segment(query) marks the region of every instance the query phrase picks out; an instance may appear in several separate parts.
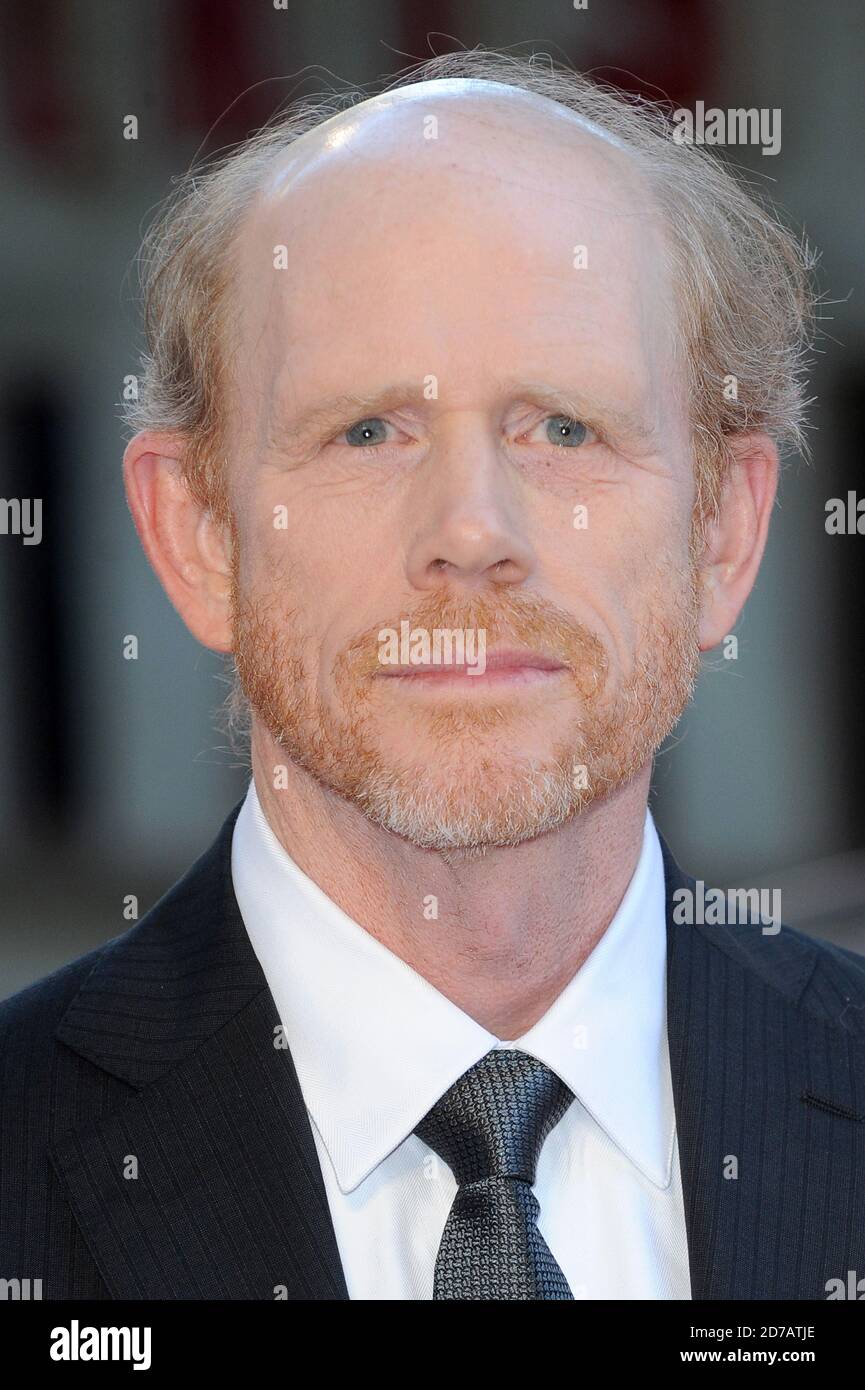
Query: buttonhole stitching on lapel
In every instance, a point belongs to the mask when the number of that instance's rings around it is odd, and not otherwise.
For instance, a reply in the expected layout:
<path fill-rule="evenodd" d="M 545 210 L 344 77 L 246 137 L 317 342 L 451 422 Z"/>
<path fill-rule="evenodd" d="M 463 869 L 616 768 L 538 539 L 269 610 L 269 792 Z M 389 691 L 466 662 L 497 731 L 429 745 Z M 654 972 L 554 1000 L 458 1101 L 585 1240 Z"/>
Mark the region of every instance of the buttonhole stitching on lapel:
<path fill-rule="evenodd" d="M 831 1114 L 854 1121 L 860 1122 L 865 1120 L 865 1114 L 859 1113 L 846 1106 L 824 1098 L 806 1090 L 802 1092 L 800 1098 L 804 1103 L 812 1105 Z"/>

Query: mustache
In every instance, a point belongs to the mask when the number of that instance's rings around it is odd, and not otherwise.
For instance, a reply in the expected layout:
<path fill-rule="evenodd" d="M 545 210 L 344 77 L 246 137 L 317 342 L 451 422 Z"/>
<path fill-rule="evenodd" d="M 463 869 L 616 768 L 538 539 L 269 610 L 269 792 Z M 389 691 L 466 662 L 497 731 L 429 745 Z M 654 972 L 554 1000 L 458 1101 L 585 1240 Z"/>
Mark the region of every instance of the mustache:
<path fill-rule="evenodd" d="M 375 623 L 356 636 L 342 652 L 338 662 L 342 676 L 358 680 L 375 675 L 380 670 L 379 635 L 383 628 L 398 631 L 402 622 L 407 622 L 411 630 L 444 630 L 483 633 L 487 649 L 507 643 L 525 647 L 569 668 L 575 677 L 591 677 L 590 690 L 597 684 L 606 672 L 608 661 L 605 647 L 596 633 L 565 610 L 535 596 L 511 594 L 492 597 L 479 595 L 461 599 L 435 594 L 412 609 Z"/>

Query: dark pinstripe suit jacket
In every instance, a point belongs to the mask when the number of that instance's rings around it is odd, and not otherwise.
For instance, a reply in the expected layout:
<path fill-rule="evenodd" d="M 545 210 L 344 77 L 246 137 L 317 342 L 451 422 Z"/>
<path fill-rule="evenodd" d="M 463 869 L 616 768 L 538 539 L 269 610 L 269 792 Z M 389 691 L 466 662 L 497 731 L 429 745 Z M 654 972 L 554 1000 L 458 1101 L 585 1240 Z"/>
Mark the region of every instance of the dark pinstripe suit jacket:
<path fill-rule="evenodd" d="M 230 846 L 237 805 L 210 848 L 144 918 L 128 932 L 0 1005 L 0 1278 L 41 1279 L 45 1299 L 346 1299 L 347 1293 L 312 1135 L 290 1054 L 273 1043 L 279 1019 L 235 902 L 230 873 Z M 663 843 L 668 905 L 668 1027 L 693 1293 L 695 1299 L 826 1299 L 827 1280 L 865 1277 L 865 958 L 788 930 L 769 936 L 756 926 L 675 926 L 670 908 L 675 889 L 692 886 Z"/>

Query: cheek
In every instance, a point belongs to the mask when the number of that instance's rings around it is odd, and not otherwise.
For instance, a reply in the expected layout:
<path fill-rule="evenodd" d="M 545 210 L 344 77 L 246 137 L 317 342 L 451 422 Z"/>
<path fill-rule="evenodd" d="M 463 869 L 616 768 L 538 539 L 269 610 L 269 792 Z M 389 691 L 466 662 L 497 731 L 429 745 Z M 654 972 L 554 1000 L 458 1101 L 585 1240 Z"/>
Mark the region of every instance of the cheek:
<path fill-rule="evenodd" d="M 648 527 L 632 530 L 623 525 L 606 532 L 584 556 L 581 565 L 572 565 L 561 586 L 565 604 L 582 620 L 583 614 L 600 635 L 616 666 L 629 670 L 635 654 L 650 634 L 665 626 L 674 627 L 687 616 L 690 588 L 690 569 L 687 539 L 670 535 L 668 525 L 661 532 Z"/>
<path fill-rule="evenodd" d="M 578 525 L 563 536 L 556 553 L 554 580 L 566 600 L 572 599 L 577 606 L 587 601 L 603 615 L 621 610 L 626 613 L 639 604 L 641 595 L 652 587 L 660 544 L 656 530 L 639 511 L 619 495 L 590 503 L 582 526 Z"/>
<path fill-rule="evenodd" d="M 681 496 L 665 488 L 660 495 L 648 495 L 611 519 L 606 556 L 618 591 L 629 608 L 650 597 L 655 598 L 662 593 L 678 594 L 690 568 L 689 549 L 690 513 L 684 509 Z"/>
<path fill-rule="evenodd" d="M 242 591 L 262 603 L 277 601 L 279 595 L 285 595 L 285 601 L 295 595 L 306 571 L 306 561 L 299 538 L 292 528 L 288 507 L 281 503 L 272 503 L 265 497 L 259 497 L 248 510 L 239 528 L 239 573 Z"/>

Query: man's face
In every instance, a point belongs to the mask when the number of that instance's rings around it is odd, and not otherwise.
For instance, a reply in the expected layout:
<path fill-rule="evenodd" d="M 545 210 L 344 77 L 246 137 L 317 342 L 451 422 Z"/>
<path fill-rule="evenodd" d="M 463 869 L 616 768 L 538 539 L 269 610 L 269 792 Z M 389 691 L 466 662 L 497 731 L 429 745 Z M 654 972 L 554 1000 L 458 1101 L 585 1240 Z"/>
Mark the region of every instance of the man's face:
<path fill-rule="evenodd" d="M 623 155 L 564 116 L 541 116 L 529 100 L 473 100 L 417 89 L 390 109 L 374 100 L 298 143 L 279 168 L 242 235 L 236 284 L 236 397 L 229 429 L 229 491 L 234 513 L 234 651 L 239 674 L 255 712 L 258 748 L 265 729 L 280 747 L 267 765 L 290 759 L 384 826 L 427 848 L 514 844 L 560 825 L 643 770 L 690 697 L 698 665 L 698 589 L 689 551 L 694 490 L 685 401 L 673 356 L 676 320 L 657 213 Z M 435 629 L 463 635 L 468 670 L 450 667 L 461 648 L 435 645 Z M 410 647 L 383 640 L 408 633 Z M 542 660 L 526 668 L 519 652 Z"/>

